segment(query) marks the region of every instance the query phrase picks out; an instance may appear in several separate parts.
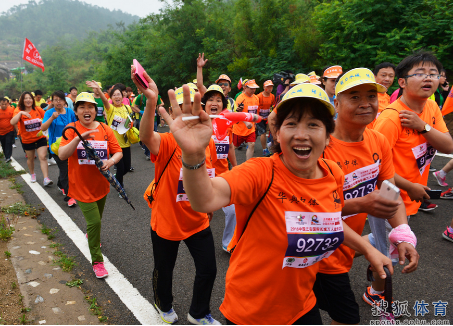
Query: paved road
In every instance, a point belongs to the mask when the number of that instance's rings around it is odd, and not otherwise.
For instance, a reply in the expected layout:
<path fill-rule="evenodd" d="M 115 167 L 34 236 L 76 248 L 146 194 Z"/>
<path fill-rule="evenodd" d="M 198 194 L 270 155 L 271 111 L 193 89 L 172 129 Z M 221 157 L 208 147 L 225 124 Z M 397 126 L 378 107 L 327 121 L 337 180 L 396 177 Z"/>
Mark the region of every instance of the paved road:
<path fill-rule="evenodd" d="M 155 175 L 153 164 L 146 160 L 141 148 L 137 144 L 132 146 L 132 163 L 136 171 L 125 176 L 125 188 L 137 211 L 134 211 L 112 190 L 107 199 L 102 228 L 102 251 L 118 269 L 147 300 L 153 302 L 153 297 L 151 280 L 153 267 L 152 248 L 150 237 L 150 210 L 143 198 L 144 191 Z M 428 302 L 429 315 L 418 316 L 418 320 L 439 318 L 452 320 L 453 312 L 452 287 L 451 282 L 453 244 L 441 238 L 441 234 L 453 217 L 453 201 L 443 200 L 434 200 L 440 206 L 432 213 L 417 213 L 410 221 L 411 227 L 418 237 L 418 250 L 421 256 L 419 269 L 411 275 L 400 274 L 401 268 L 397 267 L 394 279 L 394 299 L 402 301 L 407 300 L 409 305 L 410 319 L 415 319 L 413 307 L 416 300 Z M 137 320 L 104 281 L 95 278 L 90 264 L 81 254 L 69 238 L 60 229 L 55 240 L 63 244 L 70 255 L 76 256 L 79 264 L 74 270 L 77 275 L 85 280 L 84 287 L 93 292 L 101 306 L 103 306 L 111 324 L 138 324 Z M 175 268 L 173 285 L 174 307 L 180 318 L 179 324 L 187 324 L 186 317 L 190 304 L 194 274 L 194 265 L 186 246 L 182 242 Z M 224 223 L 222 210 L 214 213 L 213 221 L 211 225 L 215 241 L 217 265 L 218 271 L 211 302 L 212 316 L 224 323 L 224 319 L 218 308 L 221 304 L 224 293 L 224 281 L 230 256 L 221 249 L 221 240 Z M 360 307 L 362 324 L 369 324 L 373 317 L 369 306 L 362 301 L 361 297 L 367 285 L 365 270 L 368 265 L 364 258 L 357 258 L 350 274 L 353 289 Z M 85 220 L 79 208 L 68 208 L 56 186 L 45 189 L 73 220 L 81 230 L 85 231 Z M 432 301 L 450 301 L 447 307 L 445 317 L 434 317 Z M 46 211 L 39 218 L 40 222 L 51 228 L 60 228 L 53 217 Z M 26 184 L 23 188 L 25 200 L 33 205 L 42 204 Z M 26 160 L 17 140 L 18 149 L 14 149 L 13 157 L 26 169 Z M 433 163 L 434 168 L 440 169 L 449 159 L 442 157 L 436 157 Z M 58 173 L 57 166 L 49 166 L 50 178 L 56 182 Z M 236 151 L 239 163 L 245 162 L 245 150 Z M 441 189 L 431 176 L 428 183 L 433 189 Z M 254 156 L 261 156 L 261 146 L 257 140 Z M 36 170 L 38 182 L 42 182 L 43 177 L 38 166 Z M 447 177 L 447 182 L 453 185 L 453 173 Z M 330 323 L 329 317 L 323 314 L 324 322 Z M 363 233 L 369 232 L 368 225 Z"/>

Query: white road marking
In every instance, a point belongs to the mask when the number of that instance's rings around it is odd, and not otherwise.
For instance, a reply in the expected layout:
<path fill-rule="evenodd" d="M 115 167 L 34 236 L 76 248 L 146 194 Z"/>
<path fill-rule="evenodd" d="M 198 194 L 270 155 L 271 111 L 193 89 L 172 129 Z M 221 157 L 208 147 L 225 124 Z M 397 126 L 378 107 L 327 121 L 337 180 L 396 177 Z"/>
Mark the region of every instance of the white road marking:
<path fill-rule="evenodd" d="M 118 270 L 108 259 L 104 254 L 104 263 L 109 275 L 105 280 L 112 289 L 140 323 L 144 325 L 151 325 L 156 324 L 165 325 L 151 303 L 142 296 L 139 292 Z M 37 196 L 56 220 L 67 235 L 91 264 L 91 257 L 87 241 L 84 234 L 72 220 L 43 188 L 38 182 L 30 183 L 31 178 L 30 173 L 20 175 Z M 18 171 L 25 169 L 12 157 L 11 165 Z"/>

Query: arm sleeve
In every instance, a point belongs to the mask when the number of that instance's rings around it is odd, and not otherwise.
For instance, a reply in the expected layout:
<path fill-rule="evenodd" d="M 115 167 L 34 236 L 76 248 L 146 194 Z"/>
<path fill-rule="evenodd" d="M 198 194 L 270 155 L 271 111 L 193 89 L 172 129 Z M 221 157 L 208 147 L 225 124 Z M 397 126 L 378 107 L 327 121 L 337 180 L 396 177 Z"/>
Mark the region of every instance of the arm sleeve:
<path fill-rule="evenodd" d="M 387 139 L 391 148 L 393 148 L 397 141 L 402 128 L 399 119 L 399 114 L 396 110 L 386 109 L 381 114 L 376 121 L 374 129 L 384 135 Z M 396 121 L 397 118 L 397 123 Z"/>
<path fill-rule="evenodd" d="M 382 150 L 381 165 L 379 173 L 378 180 L 386 180 L 390 179 L 394 177 L 395 171 L 393 163 L 393 155 L 388 141 L 387 138 L 383 137 L 382 135 L 378 135 L 379 137 L 379 141 Z"/>
<path fill-rule="evenodd" d="M 43 122 L 44 123 L 48 121 L 52 114 L 50 111 L 46 111 L 44 115 Z"/>

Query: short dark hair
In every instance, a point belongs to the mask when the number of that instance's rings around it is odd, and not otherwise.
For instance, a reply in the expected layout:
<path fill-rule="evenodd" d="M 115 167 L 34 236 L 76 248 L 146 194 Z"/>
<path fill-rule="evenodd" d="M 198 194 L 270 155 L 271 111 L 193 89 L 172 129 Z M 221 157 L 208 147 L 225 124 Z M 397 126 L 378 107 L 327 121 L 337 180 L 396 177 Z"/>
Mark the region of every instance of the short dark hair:
<path fill-rule="evenodd" d="M 376 77 L 377 75 L 381 69 L 390 68 L 392 68 L 395 72 L 396 70 L 396 66 L 393 64 L 389 62 L 384 62 L 375 66 L 374 71 L 373 69 L 373 73 Z"/>
<path fill-rule="evenodd" d="M 121 83 L 118 83 L 114 85 L 114 88 L 119 88 L 122 94 L 122 91 L 126 90 L 126 86 L 125 85 Z"/>
<path fill-rule="evenodd" d="M 37 95 L 43 96 L 43 92 L 40 90 L 35 90 L 34 92 L 36 97 L 37 96 L 39 96 Z"/>
<path fill-rule="evenodd" d="M 32 108 L 33 109 L 35 109 L 35 104 L 34 106 L 35 101 L 34 97 L 32 93 L 28 91 L 26 91 L 21 94 L 18 104 L 18 108 L 22 111 L 26 110 L 25 109 L 24 98 L 26 94 L 30 95 L 33 101 Z"/>
<path fill-rule="evenodd" d="M 45 108 L 49 105 L 46 103 L 41 103 L 40 106 L 43 110 Z"/>
<path fill-rule="evenodd" d="M 64 92 L 62 90 L 58 90 L 54 92 L 53 92 L 51 96 L 52 102 L 56 96 L 57 97 L 61 99 L 66 102 L 66 98 Z"/>
<path fill-rule="evenodd" d="M 220 92 L 213 90 L 210 91 L 205 93 L 201 99 L 203 109 L 205 110 L 205 107 L 206 103 L 210 96 L 211 96 L 215 93 L 220 93 Z M 222 110 L 227 108 L 228 104 L 228 102 L 224 95 L 222 93 L 221 95 L 223 107 Z"/>
<path fill-rule="evenodd" d="M 109 95 L 111 99 L 113 95 L 116 90 L 119 90 L 122 95 L 122 93 L 123 89 L 120 87 L 116 85 L 110 90 Z M 122 85 L 121 83 L 120 85 Z"/>
<path fill-rule="evenodd" d="M 132 92 L 133 91 L 131 87 L 126 87 L 126 91 L 128 92 Z"/>
<path fill-rule="evenodd" d="M 69 92 L 71 92 L 73 89 L 77 90 L 78 89 L 74 86 L 73 86 L 69 88 Z"/>
<path fill-rule="evenodd" d="M 327 137 L 334 132 L 335 126 L 335 122 L 333 116 L 323 103 L 316 99 L 310 98 L 303 98 L 301 99 L 293 100 L 286 105 L 278 108 L 277 113 L 275 124 L 275 130 L 279 130 L 281 127 L 285 119 L 291 114 L 293 114 L 299 122 L 303 118 L 305 114 L 310 113 L 312 114 L 314 118 L 319 120 L 323 123 L 326 128 Z M 276 143 L 272 148 L 273 152 L 280 153 L 282 152 L 280 144 Z"/>
<path fill-rule="evenodd" d="M 420 50 L 415 52 L 402 60 L 397 66 L 395 71 L 398 78 L 404 78 L 413 67 L 418 64 L 422 62 L 423 64 L 427 62 L 431 62 L 435 65 L 439 72 L 442 70 L 443 66 L 437 58 L 433 53 L 425 50 Z"/>
<path fill-rule="evenodd" d="M 8 103 L 8 100 L 6 98 L 2 97 L 0 98 L 0 102 L 7 101 Z"/>

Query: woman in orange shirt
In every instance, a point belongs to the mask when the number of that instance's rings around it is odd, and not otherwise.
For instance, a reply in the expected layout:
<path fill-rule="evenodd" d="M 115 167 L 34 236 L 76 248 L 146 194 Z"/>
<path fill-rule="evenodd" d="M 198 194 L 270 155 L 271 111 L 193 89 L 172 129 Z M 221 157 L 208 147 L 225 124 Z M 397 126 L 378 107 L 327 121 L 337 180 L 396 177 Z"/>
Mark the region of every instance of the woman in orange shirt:
<path fill-rule="evenodd" d="M 44 177 L 43 186 L 49 186 L 53 184 L 53 181 L 48 178 L 48 165 L 46 157 L 47 153 L 47 138 L 43 135 L 39 136 L 37 135 L 41 130 L 42 120 L 45 113 L 40 107 L 34 107 L 35 101 L 33 95 L 29 92 L 24 92 L 21 96 L 19 100 L 18 106 L 14 112 L 14 116 L 11 120 L 11 125 L 17 125 L 20 133 L 22 146 L 27 156 L 27 163 L 31 176 L 31 182 L 36 182 L 36 175 L 34 172 L 34 166 L 35 150 L 36 150 L 39 158 L 41 169 Z"/>
<path fill-rule="evenodd" d="M 201 110 L 200 97 L 196 93 L 193 107 L 185 98 L 182 111 L 176 108 L 175 119 L 161 111 L 182 151 L 183 173 L 183 184 L 192 206 L 197 211 L 204 212 L 213 211 L 234 203 L 236 207 L 237 223 L 235 235 L 228 248 L 234 249 L 226 278 L 225 297 L 220 309 L 229 324 L 322 324 L 313 289 L 319 261 L 327 257 L 343 242 L 357 251 L 362 252 L 383 277 L 385 264 L 392 272 L 391 260 L 380 253 L 342 222 L 343 192 L 344 175 L 335 162 L 320 158 L 334 127 L 333 116 L 335 112 L 326 93 L 318 86 L 310 84 L 300 84 L 287 92 L 278 107 L 276 129 L 277 144 L 276 154 L 269 158 L 257 158 L 246 162 L 216 178 L 209 178 L 204 164 L 205 156 L 204 149 L 212 134 L 212 125 L 207 113 Z M 183 116 L 200 116 L 197 120 L 182 121 Z M 169 98 L 174 108 L 175 98 L 173 91 L 169 91 Z M 189 87 L 184 86 L 185 94 Z"/>
<path fill-rule="evenodd" d="M 68 171 L 69 187 L 68 196 L 76 200 L 84 215 L 87 225 L 87 235 L 94 272 L 97 278 L 107 277 L 108 273 L 104 267 L 103 258 L 100 248 L 100 241 L 101 221 L 107 195 L 110 190 L 110 184 L 100 172 L 93 161 L 88 159 L 80 138 L 76 134 L 73 129 L 69 129 L 64 133 L 67 138 L 62 138 L 58 154 L 61 160 L 68 160 Z M 107 170 L 122 158 L 122 151 L 112 130 L 106 125 L 95 120 L 97 113 L 97 106 L 93 94 L 82 92 L 77 97 L 74 109 L 79 121 L 69 124 L 76 128 L 84 139 L 88 140 L 103 161 L 103 170 Z M 114 155 L 109 159 L 110 154 Z"/>

